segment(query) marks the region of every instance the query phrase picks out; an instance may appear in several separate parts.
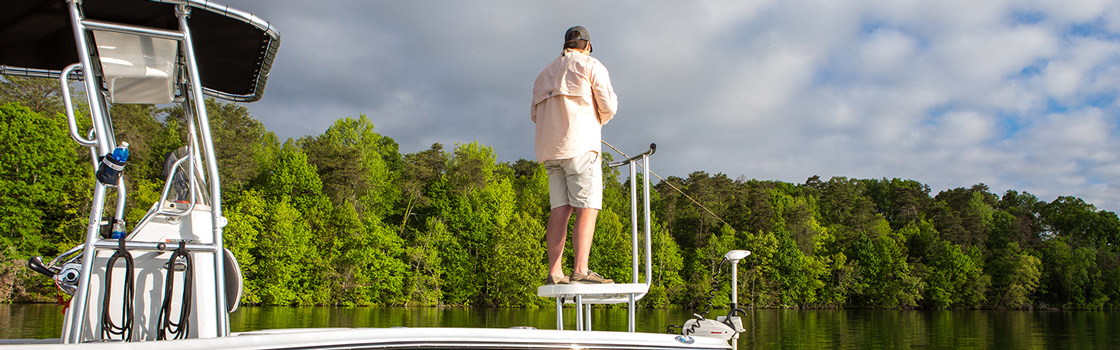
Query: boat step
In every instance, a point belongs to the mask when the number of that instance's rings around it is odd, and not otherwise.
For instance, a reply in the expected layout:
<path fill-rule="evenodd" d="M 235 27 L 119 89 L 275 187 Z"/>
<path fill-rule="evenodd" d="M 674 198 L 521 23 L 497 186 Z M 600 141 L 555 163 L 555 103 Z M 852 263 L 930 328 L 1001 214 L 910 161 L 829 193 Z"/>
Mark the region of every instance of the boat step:
<path fill-rule="evenodd" d="M 573 303 L 576 296 L 581 297 L 583 304 L 612 304 L 625 303 L 630 301 L 629 296 L 634 294 L 635 300 L 641 299 L 649 291 L 649 285 L 642 283 L 631 283 L 629 284 L 577 284 L 555 285 L 545 285 L 538 287 L 537 295 L 541 297 L 548 297 L 563 298 L 565 303 Z"/>

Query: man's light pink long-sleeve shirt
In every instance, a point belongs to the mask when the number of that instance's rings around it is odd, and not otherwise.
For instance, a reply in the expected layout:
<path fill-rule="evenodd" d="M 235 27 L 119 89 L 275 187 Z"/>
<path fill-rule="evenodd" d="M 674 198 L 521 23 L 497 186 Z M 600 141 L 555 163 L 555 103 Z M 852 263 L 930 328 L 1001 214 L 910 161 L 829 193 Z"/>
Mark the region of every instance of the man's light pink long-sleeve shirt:
<path fill-rule="evenodd" d="M 548 65 L 538 76 L 534 84 L 531 117 L 536 124 L 536 133 L 535 150 L 538 161 L 572 158 L 590 151 L 601 152 L 601 127 L 612 119 L 617 109 L 617 97 L 613 90 L 607 70 L 597 59 L 577 51 L 569 49 Z"/>

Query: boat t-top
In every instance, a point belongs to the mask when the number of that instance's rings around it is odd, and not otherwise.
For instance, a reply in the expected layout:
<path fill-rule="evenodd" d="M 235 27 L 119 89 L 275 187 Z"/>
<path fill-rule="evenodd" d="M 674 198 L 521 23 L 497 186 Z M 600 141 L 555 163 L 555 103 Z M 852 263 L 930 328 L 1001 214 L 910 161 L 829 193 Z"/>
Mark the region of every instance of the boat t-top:
<path fill-rule="evenodd" d="M 60 290 L 72 296 L 59 339 L 17 341 L 21 346 L 164 349 L 440 349 L 463 348 L 492 349 L 730 349 L 743 326 L 734 312 L 726 317 L 688 320 L 679 334 L 635 333 L 637 302 L 648 292 L 651 279 L 649 159 L 655 148 L 609 165 L 629 167 L 632 180 L 639 166 L 646 172 L 643 188 L 644 237 L 639 237 L 637 184 L 631 180 L 633 283 L 601 285 L 547 285 L 538 287 L 538 296 L 556 299 L 557 329 L 545 330 L 522 327 L 506 329 L 448 328 L 338 328 L 266 330 L 230 333 L 229 314 L 238 308 L 242 284 L 241 268 L 223 242 L 222 194 L 215 149 L 204 99 L 208 96 L 235 102 L 254 102 L 261 99 L 281 37 L 274 25 L 248 12 L 204 0 L 8 0 L 0 14 L 0 74 L 57 79 L 60 85 L 71 139 L 91 151 L 91 165 L 97 168 L 84 242 L 49 261 L 33 257 L 28 267 L 53 279 Z M 109 104 L 180 104 L 186 113 L 188 136 L 171 164 L 159 199 L 154 203 L 128 203 L 121 173 L 127 157 L 126 144 L 116 139 Z M 628 331 L 592 331 L 591 304 L 628 304 Z M 126 206 L 149 205 L 146 215 L 129 230 L 123 222 Z M 70 93 L 76 83 L 84 88 L 89 113 L 78 113 Z M 76 115 L 88 114 L 92 128 L 79 131 Z M 734 250 L 725 257 L 733 265 L 750 252 Z M 576 330 L 564 330 L 565 311 L 575 318 Z M 645 276 L 638 274 L 643 261 Z"/>

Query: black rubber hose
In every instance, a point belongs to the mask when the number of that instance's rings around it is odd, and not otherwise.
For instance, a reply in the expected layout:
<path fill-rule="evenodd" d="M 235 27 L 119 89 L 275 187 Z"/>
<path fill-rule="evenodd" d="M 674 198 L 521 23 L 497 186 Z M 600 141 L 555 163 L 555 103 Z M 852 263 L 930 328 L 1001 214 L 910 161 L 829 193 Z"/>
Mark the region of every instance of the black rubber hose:
<path fill-rule="evenodd" d="M 189 316 L 191 307 L 193 284 L 193 257 L 185 247 L 185 242 L 180 242 L 179 246 L 173 253 L 169 260 L 165 284 L 164 296 L 159 316 L 159 329 L 157 335 L 157 340 L 166 340 L 170 334 L 173 339 L 186 339 L 189 334 Z M 185 266 L 183 272 L 184 277 L 182 298 L 178 322 L 171 322 L 171 311 L 174 287 L 175 265 L 179 257 L 183 258 Z"/>
<path fill-rule="evenodd" d="M 109 258 L 106 268 L 105 283 L 101 314 L 102 339 L 111 339 L 115 336 L 119 336 L 121 341 L 132 342 L 134 306 L 134 263 L 132 255 L 125 247 L 125 240 L 120 238 L 118 250 Z M 113 273 L 113 268 L 119 258 L 124 260 L 124 288 L 122 304 L 122 321 L 120 326 L 116 325 L 111 318 L 109 307 L 110 307 Z"/>

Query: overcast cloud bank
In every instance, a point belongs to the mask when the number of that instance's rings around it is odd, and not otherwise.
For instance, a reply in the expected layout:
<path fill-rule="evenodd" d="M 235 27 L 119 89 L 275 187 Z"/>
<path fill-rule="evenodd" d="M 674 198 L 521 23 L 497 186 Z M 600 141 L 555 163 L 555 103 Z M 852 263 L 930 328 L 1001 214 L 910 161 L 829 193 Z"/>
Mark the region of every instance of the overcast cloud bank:
<path fill-rule="evenodd" d="M 686 176 L 694 170 L 799 183 L 809 177 L 906 178 L 929 184 L 934 191 L 985 183 L 997 194 L 1010 189 L 1029 192 L 1048 202 L 1060 195 L 1078 196 L 1104 210 L 1120 211 L 1120 100 L 1120 4 L 1114 1 L 689 1 L 647 2 L 635 1 L 542 3 L 515 1 L 429 1 L 389 2 L 327 1 L 229 1 L 229 5 L 258 14 L 279 28 L 283 39 L 263 101 L 248 105 L 254 116 L 282 138 L 321 134 L 337 118 L 365 114 L 406 153 L 427 149 L 430 144 L 478 141 L 495 149 L 500 160 L 532 159 L 532 125 L 528 115 L 532 82 L 541 68 L 558 54 L 564 29 L 583 24 L 591 33 L 596 55 L 608 68 L 620 100 L 619 115 L 604 130 L 605 139 L 628 152 L 640 152 L 651 141 L 660 145 L 652 168 L 662 176 Z"/>

